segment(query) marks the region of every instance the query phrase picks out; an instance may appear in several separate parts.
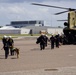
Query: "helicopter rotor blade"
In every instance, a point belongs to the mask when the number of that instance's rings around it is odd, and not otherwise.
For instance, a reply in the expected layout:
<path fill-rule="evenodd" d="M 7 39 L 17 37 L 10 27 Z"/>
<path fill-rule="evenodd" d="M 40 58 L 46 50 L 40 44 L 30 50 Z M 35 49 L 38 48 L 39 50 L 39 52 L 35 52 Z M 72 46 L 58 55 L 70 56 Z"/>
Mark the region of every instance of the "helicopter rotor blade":
<path fill-rule="evenodd" d="M 55 15 L 57 15 L 68 12 L 69 11 L 62 11 L 64 12 L 55 13 Z"/>
<path fill-rule="evenodd" d="M 44 6 L 49 7 L 57 8 L 69 10 L 69 8 L 60 7 L 56 6 L 46 5 L 44 4 L 32 3 L 32 5 Z"/>
<path fill-rule="evenodd" d="M 32 3 L 32 5 L 35 5 L 48 7 L 58 8 L 62 9 L 71 10 L 75 11 L 76 9 L 70 8 L 61 7 L 49 5 L 36 3 Z"/>
<path fill-rule="evenodd" d="M 69 21 L 67 20 L 56 20 L 59 21 Z"/>

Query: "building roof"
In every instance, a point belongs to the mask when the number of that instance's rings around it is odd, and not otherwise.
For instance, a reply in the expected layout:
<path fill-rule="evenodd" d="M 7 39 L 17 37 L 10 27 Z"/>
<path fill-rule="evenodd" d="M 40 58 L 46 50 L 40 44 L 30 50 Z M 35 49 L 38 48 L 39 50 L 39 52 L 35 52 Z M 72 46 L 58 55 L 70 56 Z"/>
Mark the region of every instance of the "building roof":
<path fill-rule="evenodd" d="M 16 28 L 12 26 L 4 26 L 0 28 L 1 29 L 5 29 L 12 28 Z"/>
<path fill-rule="evenodd" d="M 20 28 L 16 28 L 12 26 L 4 26 L 0 28 L 1 29 L 18 29 Z"/>

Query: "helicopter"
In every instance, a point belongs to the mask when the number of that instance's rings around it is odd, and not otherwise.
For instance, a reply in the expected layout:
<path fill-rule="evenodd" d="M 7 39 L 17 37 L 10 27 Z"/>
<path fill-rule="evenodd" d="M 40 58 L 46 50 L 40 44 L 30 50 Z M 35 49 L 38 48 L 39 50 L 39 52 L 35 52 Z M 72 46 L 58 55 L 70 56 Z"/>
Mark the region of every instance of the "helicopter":
<path fill-rule="evenodd" d="M 68 12 L 68 17 L 67 22 L 64 22 L 64 26 L 65 26 L 63 30 L 64 35 L 64 39 L 65 43 L 63 44 L 76 44 L 76 9 L 70 8 L 61 7 L 57 6 L 53 6 L 49 5 L 36 3 L 32 3 L 32 5 L 42 6 L 55 8 L 64 9 L 66 10 L 61 12 L 55 13 L 55 15 L 57 15 L 62 14 Z M 62 21 L 61 19 L 60 21 Z M 64 21 L 65 21 L 65 20 L 64 19 Z"/>

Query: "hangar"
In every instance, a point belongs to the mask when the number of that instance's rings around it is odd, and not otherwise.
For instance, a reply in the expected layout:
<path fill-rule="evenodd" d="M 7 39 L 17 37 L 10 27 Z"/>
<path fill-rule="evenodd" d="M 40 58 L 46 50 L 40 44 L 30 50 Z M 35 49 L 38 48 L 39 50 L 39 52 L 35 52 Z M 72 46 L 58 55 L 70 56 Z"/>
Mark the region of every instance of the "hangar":
<path fill-rule="evenodd" d="M 4 26 L 0 28 L 0 34 L 29 34 L 30 33 L 30 29 L 25 29 L 27 28 L 23 29 L 25 28 L 16 28 L 12 26 Z"/>
<path fill-rule="evenodd" d="M 28 26 L 20 28 L 16 28 L 12 26 L 4 26 L 0 28 L 0 34 L 30 34 L 31 30 L 32 32 L 32 34 L 39 34 L 40 32 L 40 31 L 44 30 L 45 31 L 49 34 L 53 34 L 58 33 L 60 34 L 63 33 L 63 28 L 54 27 L 42 26 Z"/>
<path fill-rule="evenodd" d="M 32 33 L 35 34 L 39 34 L 41 32 L 39 31 L 43 31 L 42 30 L 47 32 L 49 34 L 57 34 L 55 33 L 62 34 L 63 32 L 63 28 L 61 27 L 56 27 L 44 26 L 27 26 L 24 28 L 32 30 Z"/>
<path fill-rule="evenodd" d="M 58 33 L 59 34 L 63 33 L 63 28 L 61 27 L 56 27 L 44 26 L 44 21 L 40 20 L 35 20 L 33 21 L 12 21 L 10 25 L 7 25 L 0 28 L 0 34 L 39 34 L 41 30 L 42 31 L 45 31 L 49 34 L 53 34 Z"/>

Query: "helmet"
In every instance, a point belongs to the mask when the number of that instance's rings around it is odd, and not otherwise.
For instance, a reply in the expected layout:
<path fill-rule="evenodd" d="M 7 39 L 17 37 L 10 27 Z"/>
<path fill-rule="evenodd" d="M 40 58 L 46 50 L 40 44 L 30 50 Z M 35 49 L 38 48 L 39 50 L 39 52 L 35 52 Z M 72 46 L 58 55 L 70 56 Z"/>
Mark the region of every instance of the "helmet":
<path fill-rule="evenodd" d="M 13 37 L 9 36 L 7 37 L 11 38 Z"/>
<path fill-rule="evenodd" d="M 7 36 L 5 35 L 2 37 L 7 38 Z"/>

